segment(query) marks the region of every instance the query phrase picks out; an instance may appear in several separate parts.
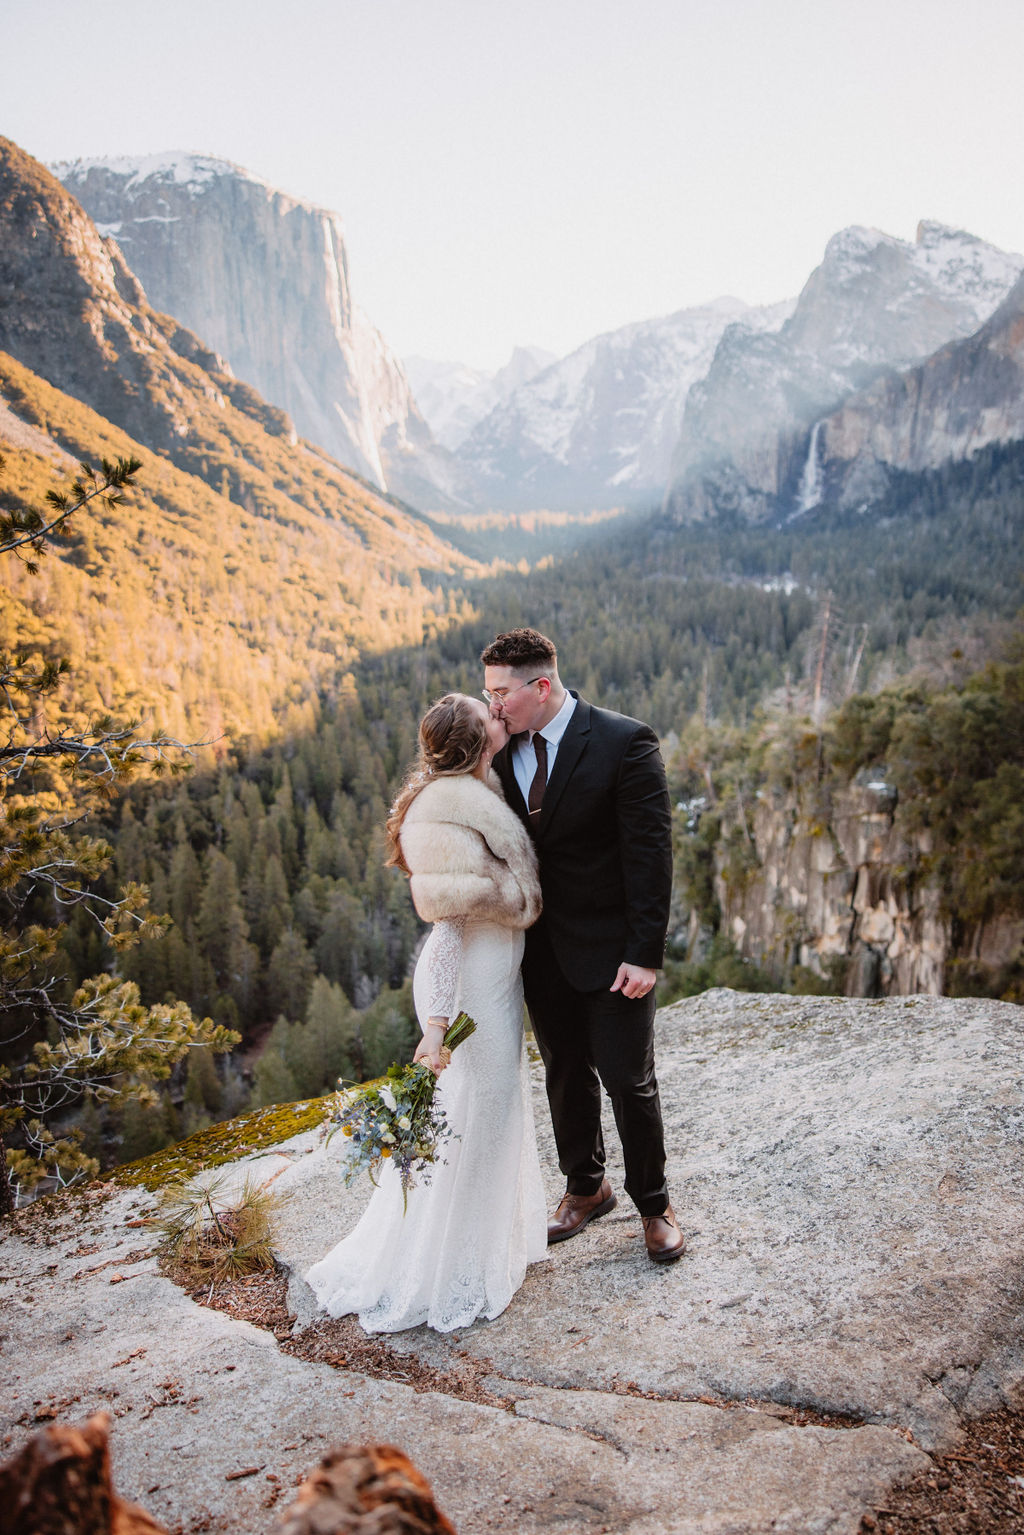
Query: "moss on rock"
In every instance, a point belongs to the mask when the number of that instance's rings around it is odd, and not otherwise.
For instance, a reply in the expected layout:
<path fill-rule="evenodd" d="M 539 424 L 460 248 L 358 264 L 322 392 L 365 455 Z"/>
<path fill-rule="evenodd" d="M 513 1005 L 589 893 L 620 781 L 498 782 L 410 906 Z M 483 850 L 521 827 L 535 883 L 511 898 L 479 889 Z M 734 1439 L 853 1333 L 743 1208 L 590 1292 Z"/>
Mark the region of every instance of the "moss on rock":
<path fill-rule="evenodd" d="M 121 1187 L 143 1187 L 153 1192 L 179 1178 L 188 1178 L 205 1169 L 234 1161 L 258 1151 L 267 1151 L 301 1133 L 316 1127 L 324 1122 L 325 1100 L 315 1099 L 265 1107 L 204 1129 L 182 1141 L 115 1169 L 107 1175 L 107 1181 Z"/>

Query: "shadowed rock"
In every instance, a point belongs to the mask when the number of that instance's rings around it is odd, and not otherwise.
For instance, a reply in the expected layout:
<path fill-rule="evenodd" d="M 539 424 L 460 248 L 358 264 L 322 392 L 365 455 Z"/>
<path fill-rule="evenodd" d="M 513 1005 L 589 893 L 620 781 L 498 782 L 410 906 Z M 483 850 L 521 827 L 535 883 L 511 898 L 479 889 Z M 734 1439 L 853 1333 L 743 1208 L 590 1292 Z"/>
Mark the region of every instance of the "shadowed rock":
<path fill-rule="evenodd" d="M 3 1510 L 5 1535 L 167 1535 L 166 1530 L 143 1509 L 118 1497 L 111 1483 L 109 1447 L 109 1414 L 97 1413 L 81 1427 L 52 1424 L 35 1435 L 13 1459 L 0 1466 L 0 1506 Z"/>
<path fill-rule="evenodd" d="M 455 1529 L 437 1508 L 429 1483 L 402 1452 L 392 1445 L 367 1446 L 345 1444 L 330 1452 L 301 1486 L 297 1499 L 280 1521 L 279 1535 L 455 1535 Z"/>

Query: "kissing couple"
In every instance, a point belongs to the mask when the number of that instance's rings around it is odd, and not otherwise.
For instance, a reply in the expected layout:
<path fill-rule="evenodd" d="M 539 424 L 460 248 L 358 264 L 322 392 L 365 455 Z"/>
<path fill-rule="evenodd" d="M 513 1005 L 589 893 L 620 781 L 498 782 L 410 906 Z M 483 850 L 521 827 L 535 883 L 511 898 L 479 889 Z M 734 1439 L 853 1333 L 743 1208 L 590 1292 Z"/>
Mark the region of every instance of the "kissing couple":
<path fill-rule="evenodd" d="M 418 758 L 402 786 L 387 822 L 390 862 L 408 874 L 415 911 L 432 926 L 414 971 L 414 999 L 423 1034 L 414 1056 L 433 1067 L 449 1126 L 456 1132 L 426 1186 L 411 1193 L 406 1214 L 398 1171 L 388 1165 L 360 1222 L 306 1275 L 322 1309 L 335 1316 L 356 1312 L 366 1332 L 393 1332 L 423 1324 L 445 1332 L 500 1315 L 547 1246 L 574 1237 L 618 1202 L 605 1173 L 600 1092 L 609 1095 L 624 1156 L 626 1191 L 640 1213 L 647 1255 L 660 1264 L 681 1258 L 685 1244 L 666 1191 L 664 1139 L 654 1059 L 654 984 L 663 959 L 672 879 L 670 802 L 657 738 L 648 725 L 594 706 L 561 684 L 554 643 L 531 628 L 517 628 L 498 636 L 483 652 L 483 699 L 448 693 L 429 709 L 420 724 Z M 523 992 L 540 1052 L 565 1194 L 549 1221 L 538 1159 L 523 1028 Z M 446 1025 L 461 1009 L 472 1015 L 478 1027 L 450 1058 L 441 1051 Z"/>

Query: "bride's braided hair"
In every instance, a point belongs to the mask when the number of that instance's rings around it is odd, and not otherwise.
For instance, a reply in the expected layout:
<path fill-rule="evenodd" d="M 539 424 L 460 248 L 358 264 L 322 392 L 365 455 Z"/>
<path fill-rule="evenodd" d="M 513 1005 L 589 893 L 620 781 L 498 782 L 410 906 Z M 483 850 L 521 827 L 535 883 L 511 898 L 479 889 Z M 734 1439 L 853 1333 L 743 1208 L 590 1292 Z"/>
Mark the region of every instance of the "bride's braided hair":
<path fill-rule="evenodd" d="M 420 722 L 418 755 L 394 801 L 386 825 L 388 856 L 386 864 L 410 873 L 402 855 L 399 837 L 404 818 L 414 799 L 432 778 L 474 773 L 485 749 L 487 739 L 484 722 L 469 696 L 450 692 L 433 704 Z"/>

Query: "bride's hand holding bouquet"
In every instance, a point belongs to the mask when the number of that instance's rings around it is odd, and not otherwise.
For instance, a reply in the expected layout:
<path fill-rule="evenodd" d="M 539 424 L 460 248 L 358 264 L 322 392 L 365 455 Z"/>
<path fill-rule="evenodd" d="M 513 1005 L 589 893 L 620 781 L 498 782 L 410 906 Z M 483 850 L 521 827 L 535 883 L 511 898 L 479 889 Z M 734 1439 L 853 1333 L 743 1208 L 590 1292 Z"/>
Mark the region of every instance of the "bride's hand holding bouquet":
<path fill-rule="evenodd" d="M 414 1054 L 414 1061 L 427 1065 L 438 1077 L 451 1061 L 451 1047 L 444 1042 L 448 1024 L 447 1018 L 430 1018 Z"/>
<path fill-rule="evenodd" d="M 383 1163 L 391 1161 L 399 1173 L 404 1201 L 418 1174 L 425 1183 L 444 1143 L 451 1133 L 442 1105 L 434 1100 L 438 1076 L 450 1060 L 451 1052 L 475 1031 L 476 1023 L 462 1011 L 434 1040 L 429 1024 L 412 1063 L 401 1066 L 393 1063 L 383 1077 L 350 1087 L 340 1083 L 338 1089 L 327 1101 L 328 1140 L 340 1130 L 347 1141 L 343 1175 L 347 1184 L 362 1171 L 367 1171 L 374 1185 Z"/>

